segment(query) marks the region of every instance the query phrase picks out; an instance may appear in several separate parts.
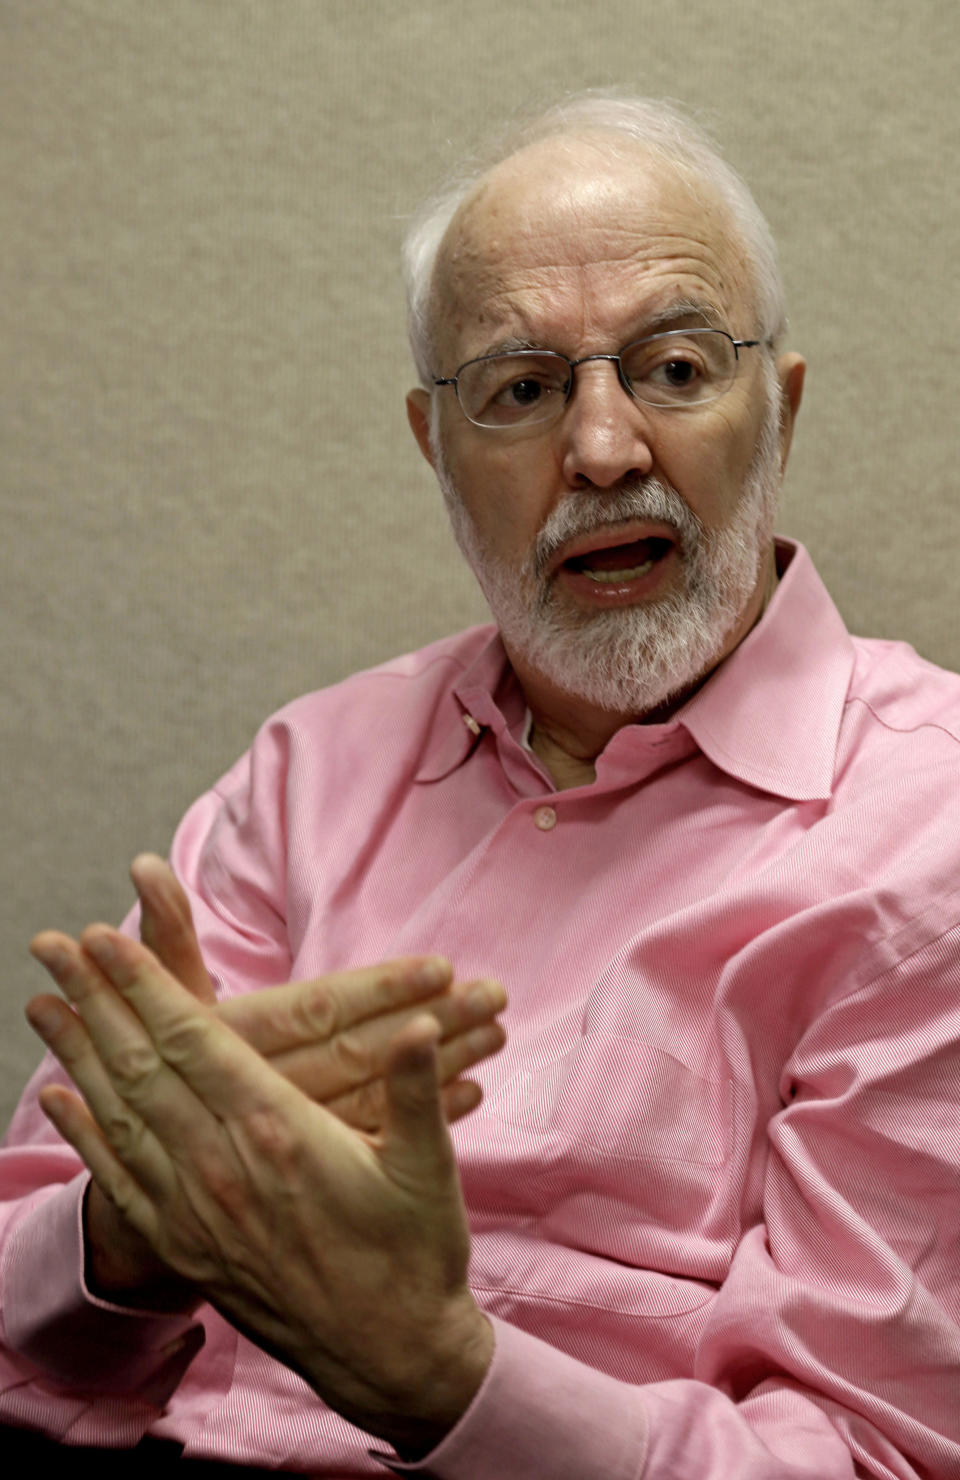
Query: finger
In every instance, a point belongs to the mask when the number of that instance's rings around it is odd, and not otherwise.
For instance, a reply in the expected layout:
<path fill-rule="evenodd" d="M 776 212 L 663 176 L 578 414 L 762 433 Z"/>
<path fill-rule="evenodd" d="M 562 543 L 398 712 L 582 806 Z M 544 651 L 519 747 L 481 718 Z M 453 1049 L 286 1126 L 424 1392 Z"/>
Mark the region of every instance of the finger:
<path fill-rule="evenodd" d="M 442 1086 L 456 1079 L 466 1070 L 497 1054 L 503 1047 L 506 1041 L 506 1031 L 501 1023 L 494 1022 L 460 1034 L 440 1044 L 437 1051 L 438 1077 Z"/>
<path fill-rule="evenodd" d="M 90 1075 L 97 1075 L 103 1095 L 98 1095 L 97 1086 L 91 1085 L 91 1093 L 103 1104 L 108 1093 L 112 1102 L 115 1098 L 109 1078 L 92 1049 L 84 1025 L 74 1010 L 61 999 L 47 994 L 35 996 L 26 1006 L 25 1015 L 31 1027 L 58 1061 L 68 1078 L 74 1079 L 73 1066 L 82 1062 L 85 1055 L 90 1056 Z"/>
<path fill-rule="evenodd" d="M 136 1229 L 149 1238 L 156 1221 L 151 1202 L 135 1179 L 108 1145 L 90 1112 L 79 1096 L 62 1086 L 49 1085 L 40 1090 L 39 1101 L 41 1109 L 67 1143 L 76 1150 L 102 1191 Z"/>
<path fill-rule="evenodd" d="M 386 1112 L 381 1158 L 384 1169 L 400 1186 L 422 1189 L 425 1182 L 444 1185 L 455 1174 L 452 1149 L 441 1103 L 436 1054 L 438 1031 L 434 1018 L 422 1014 L 405 1028 L 395 1040 L 384 1076 Z"/>
<path fill-rule="evenodd" d="M 44 965 L 81 1018 L 93 1048 L 107 1067 L 115 1057 L 114 1076 L 122 1085 L 128 1079 L 138 1079 L 155 1067 L 157 1057 L 135 1012 L 118 995 L 94 959 L 83 949 L 81 944 L 58 932 L 46 931 L 35 937 L 30 946 L 31 953 Z M 35 1013 L 33 1024 L 42 1036 L 44 1024 Z M 145 953 L 145 949 L 130 942 L 132 947 Z M 75 1036 L 64 1041 L 76 1042 Z"/>
<path fill-rule="evenodd" d="M 168 971 L 201 1001 L 215 1001 L 215 991 L 200 950 L 188 897 L 168 864 L 156 854 L 144 853 L 135 858 L 130 869 L 130 876 L 137 890 L 141 905 L 140 937 L 143 944 L 149 948 Z"/>
<path fill-rule="evenodd" d="M 88 927 L 79 943 L 61 932 L 47 931 L 39 933 L 30 944 L 31 953 L 44 965 L 81 1017 L 96 1049 L 106 1063 L 116 1055 L 115 1078 L 121 1083 L 138 1079 L 155 1066 L 156 1054 L 132 1005 L 124 1001 L 93 954 L 84 949 L 83 940 L 88 936 L 96 940 L 102 936 L 116 942 L 114 949 L 142 964 L 143 969 L 163 977 L 183 996 L 185 991 L 146 948 L 106 926 Z"/>
<path fill-rule="evenodd" d="M 137 1045 L 143 1042 L 142 1028 L 133 1010 L 118 998 L 95 963 L 72 938 L 58 932 L 46 931 L 36 935 L 30 946 L 31 953 L 48 971 L 77 1012 L 48 1019 L 41 1008 L 42 999 L 33 999 L 30 1023 L 42 1037 L 47 1027 L 63 1034 L 62 1047 L 67 1048 L 80 1044 L 78 1013 L 85 1030 L 84 1039 L 94 1050 L 106 1044 L 118 1047 L 122 1056 L 128 1043 L 131 1050 L 131 1062 L 120 1065 L 139 1074 L 151 1065 L 154 1055 L 134 1064 L 132 1057 Z M 56 1053 L 59 1044 L 45 1038 Z M 77 1025 L 70 1031 L 71 1020 Z"/>
<path fill-rule="evenodd" d="M 157 1061 L 155 1052 L 143 1046 L 143 1030 L 124 1003 L 115 1000 L 116 1023 L 107 1047 L 98 1052 L 86 1023 L 66 1004 L 52 996 L 40 995 L 27 1004 L 26 1015 L 30 1023 L 80 1091 L 106 1143 L 132 1169 L 143 1186 L 155 1190 L 168 1185 L 171 1161 L 123 1089 L 142 1075 L 148 1076 Z M 48 965 L 54 949 L 58 950 L 55 977 L 68 990 L 79 991 L 71 979 L 96 970 L 68 937 L 64 946 L 54 947 L 46 937 L 37 937 L 35 954 Z M 198 1120 L 193 1096 L 184 1106 L 180 1095 L 168 1112 L 176 1136 L 197 1131 Z M 150 1093 L 158 1104 L 176 1088 L 170 1075 L 165 1085 L 153 1074 Z M 108 1023 L 107 1015 L 93 1013 L 101 1038 Z M 75 951 L 75 959 L 69 954 L 71 944 Z"/>
<path fill-rule="evenodd" d="M 79 940 L 83 953 L 93 961 L 118 1001 L 131 1010 L 142 1031 L 142 1050 L 148 1072 L 130 1075 L 122 1091 L 152 1128 L 175 1152 L 172 1118 L 189 1114 L 190 1098 L 182 1096 L 183 1085 L 191 1090 L 200 1126 L 183 1132 L 196 1151 L 205 1125 L 280 1109 L 301 1112 L 309 1103 L 221 1020 L 214 1009 L 196 1000 L 142 944 L 105 925 L 88 926 Z M 113 1051 L 108 1032 L 100 1043 L 90 1031 L 102 1058 Z M 149 1063 L 150 1052 L 166 1073 Z M 215 1151 L 216 1137 L 209 1142 Z"/>
<path fill-rule="evenodd" d="M 456 994 L 430 998 L 417 1008 L 409 1008 L 367 1020 L 335 1034 L 326 1044 L 313 1043 L 270 1056 L 273 1067 L 317 1102 L 324 1104 L 382 1077 L 391 1045 L 400 1030 L 423 1010 L 436 1018 L 441 1033 L 440 1076 L 443 1083 L 500 1048 L 504 1039 L 503 1029 L 489 1021 L 505 1002 L 505 995 L 499 983 L 475 982 Z"/>
<path fill-rule="evenodd" d="M 376 1076 L 346 1092 L 322 1096 L 315 1093 L 318 1080 L 327 1077 L 314 1069 L 317 1056 L 303 1052 L 291 1071 L 284 1056 L 272 1061 L 275 1067 L 313 1099 L 322 1104 L 341 1120 L 358 1129 L 370 1132 L 379 1131 L 385 1123 L 386 1105 L 383 1076 L 387 1055 L 383 1055 Z M 441 1098 L 447 1120 L 451 1123 L 474 1108 L 482 1096 L 479 1086 L 475 1086 L 476 1093 L 458 1090 L 458 1085 L 468 1083 L 458 1077 L 467 1069 L 498 1052 L 505 1042 L 506 1034 L 500 1023 L 493 1023 L 458 1036 L 440 1044 L 437 1053 L 438 1078 L 442 1088 Z"/>
<path fill-rule="evenodd" d="M 452 980 L 451 964 L 442 957 L 424 957 L 395 960 L 367 967 L 331 973 L 313 980 L 268 988 L 223 1002 L 218 1009 L 222 1019 L 262 1055 L 271 1056 L 328 1041 L 336 1034 L 365 1021 L 419 1002 L 446 989 Z"/>
<path fill-rule="evenodd" d="M 481 1086 L 473 1081 L 459 1078 L 443 1088 L 440 1095 L 444 1116 L 450 1126 L 477 1108 L 482 1101 L 483 1093 Z"/>

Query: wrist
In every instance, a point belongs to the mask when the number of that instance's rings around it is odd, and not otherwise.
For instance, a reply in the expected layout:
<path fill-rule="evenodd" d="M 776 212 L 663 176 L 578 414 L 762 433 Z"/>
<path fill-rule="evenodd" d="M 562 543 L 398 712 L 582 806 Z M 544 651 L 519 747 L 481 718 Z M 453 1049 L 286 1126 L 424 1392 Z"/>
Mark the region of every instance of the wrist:
<path fill-rule="evenodd" d="M 161 1261 L 148 1244 L 91 1180 L 86 1190 L 83 1202 L 84 1282 L 89 1294 L 112 1304 L 153 1311 L 189 1312 L 201 1302 L 196 1291 Z"/>
<path fill-rule="evenodd" d="M 390 1442 L 401 1459 L 415 1463 L 435 1449 L 463 1417 L 483 1383 L 493 1357 L 495 1339 L 492 1324 L 469 1297 L 469 1309 L 457 1314 L 448 1331 L 431 1342 L 427 1360 L 418 1366 L 420 1373 L 416 1387 L 403 1396 L 401 1410 L 387 1416 L 367 1429 Z"/>

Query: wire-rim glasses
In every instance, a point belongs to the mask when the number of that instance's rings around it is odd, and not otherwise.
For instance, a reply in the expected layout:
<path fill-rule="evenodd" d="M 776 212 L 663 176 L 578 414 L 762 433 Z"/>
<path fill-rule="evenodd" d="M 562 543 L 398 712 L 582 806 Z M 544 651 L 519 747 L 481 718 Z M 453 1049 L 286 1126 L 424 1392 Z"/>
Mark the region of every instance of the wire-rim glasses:
<path fill-rule="evenodd" d="M 573 391 L 575 368 L 590 361 L 603 360 L 615 363 L 623 390 L 638 402 L 664 409 L 696 408 L 719 398 L 732 386 L 739 368 L 739 349 L 757 347 L 761 340 L 738 340 L 722 329 L 698 328 L 660 332 L 629 344 L 617 354 L 594 354 L 572 361 L 555 351 L 518 349 L 485 355 L 462 364 L 453 377 L 434 378 L 435 386 L 454 386 L 463 414 L 475 425 L 496 430 L 546 424 L 558 420 Z"/>

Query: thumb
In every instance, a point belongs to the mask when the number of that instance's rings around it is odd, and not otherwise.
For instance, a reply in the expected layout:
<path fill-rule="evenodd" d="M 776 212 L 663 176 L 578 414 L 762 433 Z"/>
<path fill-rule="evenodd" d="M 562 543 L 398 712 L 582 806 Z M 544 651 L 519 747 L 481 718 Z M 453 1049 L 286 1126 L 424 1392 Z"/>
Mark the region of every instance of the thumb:
<path fill-rule="evenodd" d="M 421 1013 L 397 1034 L 390 1048 L 384 1074 L 386 1111 L 381 1158 L 386 1170 L 398 1181 L 422 1187 L 425 1180 L 446 1179 L 454 1172 L 454 1159 L 444 1112 L 438 1073 L 436 1049 L 441 1030 L 435 1018 Z"/>
<path fill-rule="evenodd" d="M 150 949 L 164 967 L 201 1002 L 212 1003 L 216 1000 L 214 988 L 204 963 L 197 938 L 188 897 L 168 864 L 156 854 L 144 853 L 135 858 L 129 872 L 139 897 L 141 906 L 140 936 L 142 943 Z"/>

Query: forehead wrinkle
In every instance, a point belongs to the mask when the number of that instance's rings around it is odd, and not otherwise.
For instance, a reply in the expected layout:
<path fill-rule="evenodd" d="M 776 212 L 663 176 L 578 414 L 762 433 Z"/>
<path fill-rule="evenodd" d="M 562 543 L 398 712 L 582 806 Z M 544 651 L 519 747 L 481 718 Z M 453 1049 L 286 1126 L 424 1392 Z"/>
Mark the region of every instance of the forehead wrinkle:
<path fill-rule="evenodd" d="M 536 276 L 582 271 L 587 273 L 636 266 L 642 268 L 667 260 L 692 262 L 705 268 L 708 276 L 720 273 L 723 257 L 736 262 L 731 242 L 724 237 L 690 233 L 664 223 L 648 222 L 626 226 L 593 220 L 572 235 L 544 228 L 512 230 L 506 238 L 492 231 L 479 240 L 461 238 L 438 260 L 437 287 L 442 287 L 445 280 L 452 287 L 483 285 L 485 278 L 529 274 Z"/>
<path fill-rule="evenodd" d="M 575 271 L 576 291 L 572 290 L 569 270 L 563 271 L 564 292 L 556 292 L 557 278 L 547 270 L 525 279 L 521 285 L 511 284 L 480 295 L 481 309 L 472 315 L 465 304 L 457 355 L 459 362 L 486 354 L 522 348 L 548 348 L 576 357 L 581 351 L 614 351 L 633 340 L 694 318 L 707 326 L 729 328 L 732 321 L 729 300 L 718 284 L 712 284 L 688 261 L 656 262 L 634 282 L 626 281 L 611 296 L 609 280 L 604 277 L 597 292 L 589 282 L 591 263 Z"/>
<path fill-rule="evenodd" d="M 548 218 L 532 216 L 528 207 L 523 208 L 526 219 L 498 220 L 505 212 L 491 209 L 489 220 L 458 223 L 448 236 L 437 263 L 437 288 L 482 282 L 487 276 L 531 272 L 537 275 L 580 269 L 600 271 L 633 265 L 642 267 L 662 259 L 687 259 L 703 266 L 709 274 L 722 274 L 722 264 L 735 269 L 742 254 L 719 212 L 697 209 L 692 220 L 677 222 L 678 211 L 660 202 L 637 219 L 637 203 L 626 201 L 617 216 L 588 214 L 580 201 L 563 206 L 554 200 L 548 206 Z M 634 218 L 624 223 L 622 216 L 633 211 Z"/>

